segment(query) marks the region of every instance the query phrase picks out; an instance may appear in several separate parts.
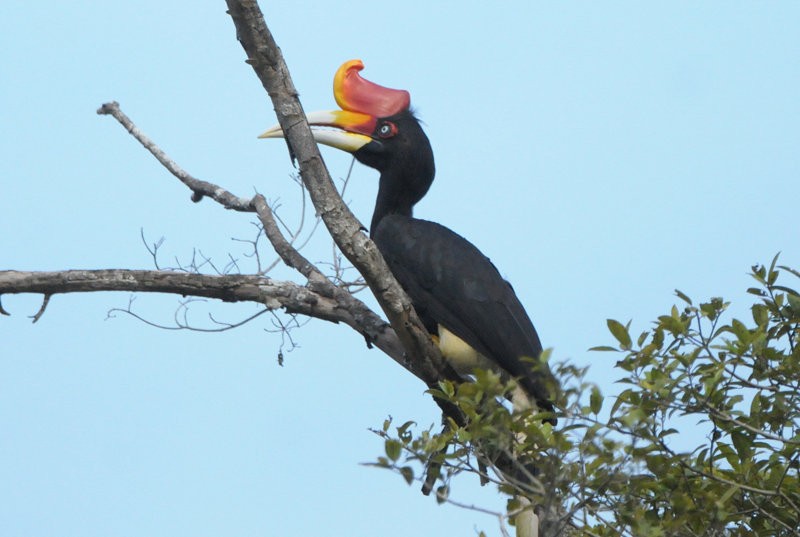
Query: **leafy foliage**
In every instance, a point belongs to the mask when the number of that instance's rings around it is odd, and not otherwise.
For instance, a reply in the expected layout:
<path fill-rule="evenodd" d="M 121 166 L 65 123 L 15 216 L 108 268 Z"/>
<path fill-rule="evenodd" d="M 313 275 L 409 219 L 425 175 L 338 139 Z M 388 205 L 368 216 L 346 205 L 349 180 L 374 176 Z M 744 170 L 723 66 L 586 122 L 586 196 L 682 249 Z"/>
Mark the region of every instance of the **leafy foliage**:
<path fill-rule="evenodd" d="M 440 433 L 430 429 L 419 432 L 411 421 L 393 429 L 389 419 L 378 432 L 386 441 L 386 455 L 375 464 L 398 471 L 410 484 L 426 473 L 440 502 L 450 501 L 453 478 L 462 473 L 475 473 L 511 498 L 524 496 L 539 507 L 543 535 L 650 536 L 799 535 L 800 503 L 800 294 L 794 289 L 777 283 L 781 273 L 800 279 L 800 271 L 777 265 L 777 255 L 769 266 L 753 266 L 752 275 L 758 285 L 747 291 L 757 298 L 750 308 L 751 320 L 725 319 L 729 303 L 718 297 L 696 305 L 688 296 L 676 290 L 680 302 L 635 339 L 628 325 L 609 319 L 608 328 L 618 345 L 597 347 L 593 350 L 620 353 L 623 391 L 614 398 L 604 397 L 598 387 L 585 381 L 587 370 L 567 364 L 555 368 L 562 387 L 559 399 L 559 427 L 553 428 L 533 411 L 513 413 L 504 401 L 512 388 L 493 373 L 477 371 L 475 381 L 457 386 L 443 382 L 435 395 L 457 405 L 470 420 L 465 427 L 447 422 Z M 510 499 L 509 521 L 517 503 Z"/>

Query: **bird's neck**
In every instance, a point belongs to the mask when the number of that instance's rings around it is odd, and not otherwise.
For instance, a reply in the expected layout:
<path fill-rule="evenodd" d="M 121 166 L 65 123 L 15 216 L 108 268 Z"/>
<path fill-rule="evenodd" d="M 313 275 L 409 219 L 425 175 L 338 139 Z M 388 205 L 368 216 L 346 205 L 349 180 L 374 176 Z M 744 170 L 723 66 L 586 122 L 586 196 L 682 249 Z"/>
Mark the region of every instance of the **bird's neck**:
<path fill-rule="evenodd" d="M 413 213 L 413 206 L 420 200 L 409 189 L 403 187 L 402 178 L 394 177 L 390 174 L 385 173 L 381 175 L 378 194 L 370 229 L 373 234 L 377 228 L 380 221 L 385 217 L 389 215 L 398 215 L 411 217 Z"/>
<path fill-rule="evenodd" d="M 414 158 L 401 158 L 398 165 L 390 166 L 383 170 L 380 177 L 378 195 L 370 229 L 373 234 L 382 218 L 391 215 L 398 215 L 408 217 L 412 217 L 414 205 L 424 197 L 433 182 L 435 171 L 432 154 L 428 144 L 423 147 L 428 151 L 420 150 Z"/>

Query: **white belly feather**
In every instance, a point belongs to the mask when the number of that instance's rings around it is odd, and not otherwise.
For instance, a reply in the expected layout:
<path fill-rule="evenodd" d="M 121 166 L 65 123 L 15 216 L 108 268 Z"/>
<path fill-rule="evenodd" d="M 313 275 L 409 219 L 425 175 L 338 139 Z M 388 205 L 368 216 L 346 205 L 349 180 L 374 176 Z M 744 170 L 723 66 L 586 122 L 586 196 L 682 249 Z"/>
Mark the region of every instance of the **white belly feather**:
<path fill-rule="evenodd" d="M 472 374 L 473 370 L 477 368 L 483 369 L 496 370 L 496 367 L 487 358 L 482 355 L 460 338 L 439 324 L 438 328 L 439 336 L 439 348 L 443 356 L 459 374 L 465 375 Z"/>
<path fill-rule="evenodd" d="M 442 326 L 438 324 L 438 344 L 440 351 L 449 364 L 461 375 L 472 375 L 476 368 L 494 371 L 500 374 L 503 379 L 508 381 L 508 374 L 457 336 Z M 523 410 L 531 408 L 532 404 L 527 394 L 520 386 L 516 386 L 511 394 L 514 410 Z"/>

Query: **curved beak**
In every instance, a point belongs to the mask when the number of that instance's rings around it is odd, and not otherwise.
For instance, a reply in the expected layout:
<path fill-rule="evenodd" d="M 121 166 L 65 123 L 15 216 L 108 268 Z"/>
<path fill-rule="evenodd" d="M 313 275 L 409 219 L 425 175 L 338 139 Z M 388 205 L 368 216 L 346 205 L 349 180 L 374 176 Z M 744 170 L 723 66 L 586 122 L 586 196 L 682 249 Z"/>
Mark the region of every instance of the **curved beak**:
<path fill-rule="evenodd" d="M 306 115 L 315 140 L 319 143 L 352 153 L 373 141 L 372 135 L 378 120 L 369 114 L 342 110 L 313 112 Z M 257 137 L 260 138 L 285 138 L 284 133 L 279 125 L 275 125 Z"/>

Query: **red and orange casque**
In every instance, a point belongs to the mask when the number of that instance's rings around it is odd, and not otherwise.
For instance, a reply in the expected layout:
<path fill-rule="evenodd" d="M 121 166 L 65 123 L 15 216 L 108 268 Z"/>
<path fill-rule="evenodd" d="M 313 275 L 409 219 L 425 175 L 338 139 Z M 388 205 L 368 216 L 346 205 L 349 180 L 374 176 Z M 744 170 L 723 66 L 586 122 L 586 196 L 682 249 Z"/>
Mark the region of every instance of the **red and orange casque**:
<path fill-rule="evenodd" d="M 346 62 L 338 69 L 334 77 L 333 91 L 336 102 L 344 110 L 366 114 L 379 118 L 389 117 L 408 109 L 410 104 L 410 95 L 407 91 L 383 87 L 365 79 L 358 73 L 365 68 L 363 62 L 357 58 Z"/>

